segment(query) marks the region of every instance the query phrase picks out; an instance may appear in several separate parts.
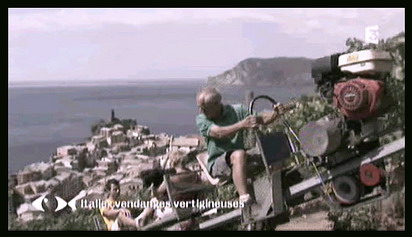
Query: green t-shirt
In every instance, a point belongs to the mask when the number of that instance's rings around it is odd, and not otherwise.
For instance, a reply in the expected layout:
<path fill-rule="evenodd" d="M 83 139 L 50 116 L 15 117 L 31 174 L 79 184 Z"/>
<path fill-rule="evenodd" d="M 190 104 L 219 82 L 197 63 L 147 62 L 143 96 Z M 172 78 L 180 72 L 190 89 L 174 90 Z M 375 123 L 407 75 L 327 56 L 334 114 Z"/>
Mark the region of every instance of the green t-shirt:
<path fill-rule="evenodd" d="M 248 110 L 241 104 L 234 105 L 224 105 L 222 117 L 217 121 L 212 121 L 207 118 L 204 114 L 199 114 L 196 118 L 196 124 L 198 129 L 200 133 L 205 139 L 207 146 L 208 155 L 209 155 L 207 167 L 209 172 L 217 157 L 221 155 L 226 152 L 239 149 L 244 149 L 243 132 L 239 131 L 233 136 L 229 138 L 225 138 L 219 139 L 210 137 L 209 135 L 212 125 L 223 126 L 228 126 L 236 123 L 246 118 L 249 114 Z"/>

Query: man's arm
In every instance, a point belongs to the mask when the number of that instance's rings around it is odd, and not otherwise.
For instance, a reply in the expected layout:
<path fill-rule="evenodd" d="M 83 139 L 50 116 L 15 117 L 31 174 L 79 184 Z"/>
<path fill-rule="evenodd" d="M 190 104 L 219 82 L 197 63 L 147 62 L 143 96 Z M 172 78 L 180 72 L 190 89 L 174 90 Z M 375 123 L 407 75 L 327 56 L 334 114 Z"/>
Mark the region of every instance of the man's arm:
<path fill-rule="evenodd" d="M 105 209 L 102 213 L 102 215 L 110 219 L 114 219 L 117 218 L 117 217 L 122 210 L 120 209 Z"/>
<path fill-rule="evenodd" d="M 245 118 L 245 119 L 238 122 L 232 125 L 226 126 L 222 126 L 212 125 L 209 135 L 211 137 L 220 139 L 223 138 L 227 138 L 232 136 L 243 129 L 248 128 L 253 128 L 257 126 L 257 117 L 252 115 Z"/>
<path fill-rule="evenodd" d="M 279 116 L 279 114 L 277 112 L 273 111 L 271 112 L 262 112 L 258 117 L 258 123 L 262 125 L 266 125 L 271 123 L 275 121 Z"/>
<path fill-rule="evenodd" d="M 210 137 L 221 139 L 222 138 L 227 138 L 232 136 L 242 129 L 249 128 L 254 128 L 258 126 L 258 124 L 266 125 L 272 123 L 281 116 L 285 112 L 285 108 L 282 104 L 273 105 L 274 111 L 268 112 L 263 112 L 257 116 L 255 115 L 251 115 L 240 121 L 232 125 L 226 126 L 218 126 L 214 124 L 211 128 L 209 134 Z"/>
<path fill-rule="evenodd" d="M 136 219 L 139 227 L 143 227 L 146 223 L 147 219 L 152 217 L 154 212 L 154 209 L 150 207 L 145 208 L 144 210 Z"/>
<path fill-rule="evenodd" d="M 157 190 L 155 190 L 154 196 L 158 197 L 158 198 L 162 195 L 163 195 L 167 192 L 166 183 L 164 180 L 159 187 L 158 186 Z"/>
<path fill-rule="evenodd" d="M 263 112 L 259 114 L 257 122 L 259 123 L 257 124 L 265 125 L 269 124 L 273 122 L 280 117 L 280 115 L 284 114 L 286 108 L 282 104 L 278 104 L 273 106 L 274 110 L 270 112 Z M 288 107 L 292 107 L 290 104 Z"/>

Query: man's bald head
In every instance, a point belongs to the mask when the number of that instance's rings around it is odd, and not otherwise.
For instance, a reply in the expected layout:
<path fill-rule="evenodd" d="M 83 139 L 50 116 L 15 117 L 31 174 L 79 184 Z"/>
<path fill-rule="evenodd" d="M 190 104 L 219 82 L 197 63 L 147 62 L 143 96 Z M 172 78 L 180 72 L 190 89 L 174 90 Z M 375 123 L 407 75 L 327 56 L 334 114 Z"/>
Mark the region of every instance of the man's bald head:
<path fill-rule="evenodd" d="M 215 88 L 211 87 L 206 87 L 201 90 L 197 95 L 197 104 L 201 113 L 202 113 L 209 119 L 213 119 L 211 120 L 217 119 L 221 116 L 223 108 L 223 107 L 221 103 L 222 97 L 218 91 Z"/>
<path fill-rule="evenodd" d="M 208 87 L 201 89 L 197 95 L 197 102 L 198 106 L 202 106 L 210 104 L 220 104 L 222 99 L 222 97 L 218 91 L 213 87 Z"/>

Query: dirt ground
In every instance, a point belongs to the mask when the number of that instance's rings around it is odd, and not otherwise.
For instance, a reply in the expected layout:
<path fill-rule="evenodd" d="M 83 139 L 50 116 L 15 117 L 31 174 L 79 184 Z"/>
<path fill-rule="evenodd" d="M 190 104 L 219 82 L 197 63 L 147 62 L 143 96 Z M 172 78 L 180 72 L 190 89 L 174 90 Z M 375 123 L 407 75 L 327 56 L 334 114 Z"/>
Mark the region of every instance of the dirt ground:
<path fill-rule="evenodd" d="M 331 222 L 328 218 L 328 212 L 324 211 L 308 214 L 304 214 L 300 216 L 296 217 L 291 217 L 290 222 L 280 225 L 278 225 L 275 230 L 278 231 L 307 231 L 305 230 L 312 231 L 329 231 L 333 230 L 333 222 Z"/>

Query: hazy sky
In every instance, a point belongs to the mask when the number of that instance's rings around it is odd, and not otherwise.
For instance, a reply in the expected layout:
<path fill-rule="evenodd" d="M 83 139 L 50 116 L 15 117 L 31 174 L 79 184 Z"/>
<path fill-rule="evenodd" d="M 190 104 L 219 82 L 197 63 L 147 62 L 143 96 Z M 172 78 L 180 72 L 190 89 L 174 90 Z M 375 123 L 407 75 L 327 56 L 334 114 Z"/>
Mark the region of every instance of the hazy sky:
<path fill-rule="evenodd" d="M 385 39 L 405 30 L 405 10 L 401 8 L 394 9 L 342 8 L 302 8 L 259 8 L 255 9 L 241 8 L 203 8 L 196 9 L 160 8 L 152 9 L 138 8 L 56 9 L 36 9 L 10 8 L 8 17 L 9 49 L 9 82 L 47 80 L 69 81 L 76 80 L 167 78 L 203 78 L 216 75 L 235 66 L 240 61 L 250 57 L 268 58 L 281 56 L 317 58 L 346 50 L 345 42 L 348 37 L 355 37 L 363 40 L 366 26 L 379 25 L 380 38 Z"/>

